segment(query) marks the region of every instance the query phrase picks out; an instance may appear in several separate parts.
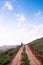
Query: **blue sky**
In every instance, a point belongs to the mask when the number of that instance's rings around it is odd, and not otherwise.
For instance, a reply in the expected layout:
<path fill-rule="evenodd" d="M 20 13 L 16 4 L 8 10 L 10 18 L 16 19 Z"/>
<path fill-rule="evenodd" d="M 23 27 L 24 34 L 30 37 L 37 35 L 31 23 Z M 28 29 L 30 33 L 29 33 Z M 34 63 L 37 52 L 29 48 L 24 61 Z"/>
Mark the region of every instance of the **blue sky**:
<path fill-rule="evenodd" d="M 25 44 L 32 41 L 33 40 L 38 38 L 43 37 L 43 0 L 0 0 L 0 46 L 5 45 L 10 45 L 15 44 L 13 45 L 20 44 L 21 44 L 21 42 L 25 43 Z"/>

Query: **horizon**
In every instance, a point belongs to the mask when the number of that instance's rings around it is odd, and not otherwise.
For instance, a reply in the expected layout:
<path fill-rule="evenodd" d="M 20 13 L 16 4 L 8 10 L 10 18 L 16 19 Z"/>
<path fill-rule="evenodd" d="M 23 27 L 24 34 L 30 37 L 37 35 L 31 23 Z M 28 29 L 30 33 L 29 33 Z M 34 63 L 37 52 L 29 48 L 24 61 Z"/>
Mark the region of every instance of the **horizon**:
<path fill-rule="evenodd" d="M 9 46 L 17 46 L 22 44 L 20 43 L 27 44 L 28 44 L 36 40 L 43 38 L 43 37 L 39 37 L 41 38 L 37 38 L 31 41 L 26 43 L 21 42 L 18 44 L 14 44 L 16 45 L 12 44 L 6 45 L 7 44 L 1 45 L 0 46 L 1 47 L 2 47 L 6 46 L 4 47 Z"/>
<path fill-rule="evenodd" d="M 0 0 L 0 46 L 7 45 L 17 45 L 21 44 L 21 42 L 25 43 L 25 44 L 30 42 L 36 39 L 43 37 L 43 0 Z"/>

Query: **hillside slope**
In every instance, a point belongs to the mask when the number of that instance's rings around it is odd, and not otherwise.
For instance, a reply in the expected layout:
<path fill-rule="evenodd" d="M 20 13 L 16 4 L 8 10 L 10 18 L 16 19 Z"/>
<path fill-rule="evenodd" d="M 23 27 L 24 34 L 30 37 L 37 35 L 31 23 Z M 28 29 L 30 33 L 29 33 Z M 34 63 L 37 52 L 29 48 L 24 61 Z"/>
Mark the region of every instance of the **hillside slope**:
<path fill-rule="evenodd" d="M 43 63 L 43 38 L 41 38 L 36 40 L 35 40 L 31 42 L 28 44 L 30 47 L 33 53 L 33 55 L 34 53 L 36 57 Z"/>

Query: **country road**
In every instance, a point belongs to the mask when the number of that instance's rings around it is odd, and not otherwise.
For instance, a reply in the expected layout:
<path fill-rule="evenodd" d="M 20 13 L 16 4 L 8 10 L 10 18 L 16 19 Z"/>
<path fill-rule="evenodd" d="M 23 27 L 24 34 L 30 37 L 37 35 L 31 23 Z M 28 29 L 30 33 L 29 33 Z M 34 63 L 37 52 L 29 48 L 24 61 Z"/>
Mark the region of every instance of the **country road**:
<path fill-rule="evenodd" d="M 15 55 L 15 59 L 14 57 L 10 64 L 7 65 L 20 65 L 21 64 L 20 60 L 21 62 L 21 56 L 22 58 L 21 54 L 23 51 L 23 45 L 19 50 L 16 56 Z"/>
<path fill-rule="evenodd" d="M 26 52 L 27 55 L 29 60 L 30 60 L 30 65 L 41 65 L 41 63 L 33 54 L 29 46 L 27 45 L 23 45 L 19 50 L 17 54 L 13 59 L 10 64 L 7 65 L 21 65 L 22 54 L 21 56 L 21 54 L 23 51 L 24 46 L 25 46 Z"/>
<path fill-rule="evenodd" d="M 33 54 L 29 46 L 27 45 L 25 45 L 26 51 L 28 58 L 30 61 L 30 65 L 41 65 L 41 63 Z"/>

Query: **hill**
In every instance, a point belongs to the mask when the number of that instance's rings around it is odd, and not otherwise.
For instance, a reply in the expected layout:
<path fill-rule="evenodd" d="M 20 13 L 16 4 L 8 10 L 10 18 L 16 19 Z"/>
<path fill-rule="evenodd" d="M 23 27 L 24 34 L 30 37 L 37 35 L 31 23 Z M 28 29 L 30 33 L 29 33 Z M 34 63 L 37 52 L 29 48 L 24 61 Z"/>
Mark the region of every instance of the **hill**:
<path fill-rule="evenodd" d="M 0 46 L 0 50 L 4 51 L 9 49 L 17 47 L 17 45 L 8 45 L 10 46 L 5 45 L 4 46 Z"/>
<path fill-rule="evenodd" d="M 38 39 L 37 39 L 29 43 L 33 44 L 37 43 L 35 44 L 39 43 L 37 44 L 43 44 L 42 41 L 43 43 L 43 37 Z"/>
<path fill-rule="evenodd" d="M 40 52 L 43 52 L 43 38 L 42 38 L 35 40 L 31 42 L 30 43 L 29 45 Z"/>
<path fill-rule="evenodd" d="M 41 39 L 37 39 L 33 41 L 28 44 L 30 47 L 33 53 L 33 55 L 34 53 L 36 57 L 43 63 L 43 38 L 39 38 Z"/>
<path fill-rule="evenodd" d="M 13 56 L 14 58 L 17 53 L 18 53 L 18 49 L 19 50 L 21 46 L 17 46 L 16 48 L 12 48 L 5 51 L 0 51 L 0 65 L 6 65 L 10 63 L 13 58 Z"/>

